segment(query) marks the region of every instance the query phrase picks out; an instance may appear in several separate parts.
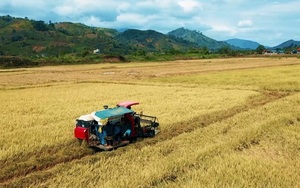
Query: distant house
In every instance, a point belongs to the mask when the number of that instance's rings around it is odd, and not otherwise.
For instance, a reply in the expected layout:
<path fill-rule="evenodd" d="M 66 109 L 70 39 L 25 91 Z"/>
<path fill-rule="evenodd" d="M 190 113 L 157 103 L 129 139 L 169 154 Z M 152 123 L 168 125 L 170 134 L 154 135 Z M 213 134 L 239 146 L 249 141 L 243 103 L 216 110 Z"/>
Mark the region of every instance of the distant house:
<path fill-rule="evenodd" d="M 291 52 L 291 54 L 300 54 L 300 47 L 296 49 Z"/>
<path fill-rule="evenodd" d="M 276 51 L 277 50 L 271 50 L 267 49 L 263 51 L 263 54 L 266 55 L 273 55 L 277 54 Z"/>
<path fill-rule="evenodd" d="M 93 54 L 99 54 L 100 52 L 100 50 L 99 49 L 95 49 L 94 51 L 93 49 Z"/>
<path fill-rule="evenodd" d="M 282 50 L 276 50 L 276 53 L 279 54 L 284 54 L 284 51 Z"/>

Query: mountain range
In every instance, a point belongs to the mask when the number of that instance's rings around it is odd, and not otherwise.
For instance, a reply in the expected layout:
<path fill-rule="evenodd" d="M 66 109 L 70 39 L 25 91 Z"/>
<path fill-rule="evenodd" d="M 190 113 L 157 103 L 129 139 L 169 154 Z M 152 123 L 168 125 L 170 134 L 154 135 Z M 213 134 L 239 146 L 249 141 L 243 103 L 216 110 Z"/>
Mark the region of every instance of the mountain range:
<path fill-rule="evenodd" d="M 190 42 L 195 43 L 200 47 L 204 48 L 205 47 L 209 49 L 219 49 L 225 47 L 233 48 L 232 47 L 231 45 L 223 41 L 217 41 L 204 35 L 199 31 L 193 30 L 194 31 L 187 29 L 183 28 L 179 28 L 177 29 L 172 31 L 168 33 L 167 34 L 167 35 L 172 36 L 183 39 Z"/>
<path fill-rule="evenodd" d="M 90 27 L 80 23 L 63 22 L 57 23 L 46 23 L 43 21 L 30 20 L 27 18 L 17 18 L 8 16 L 0 16 L 0 55 L 11 56 L 34 56 L 38 55 L 49 56 L 58 56 L 71 53 L 80 56 L 91 52 L 95 49 L 99 49 L 99 53 L 107 54 L 124 55 L 138 53 L 160 52 L 162 53 L 173 50 L 182 51 L 187 51 L 191 49 L 204 48 L 215 51 L 219 49 L 226 48 L 243 50 L 255 50 L 260 44 L 256 42 L 240 39 L 231 39 L 224 41 L 218 41 L 204 35 L 199 31 L 191 30 L 184 28 L 178 28 L 166 34 L 161 33 L 154 30 L 148 30 L 126 29 L 119 31 L 115 29 L 94 27 Z M 289 40 L 273 48 L 284 48 L 300 46 L 300 41 Z"/>
<path fill-rule="evenodd" d="M 293 48 L 300 47 L 300 41 L 290 40 L 287 41 L 282 43 L 276 46 L 272 47 L 272 49 L 281 49 L 288 48 L 292 49 Z"/>
<path fill-rule="evenodd" d="M 248 40 L 233 38 L 235 39 L 230 39 L 223 41 L 225 42 L 233 46 L 234 46 L 244 49 L 255 50 L 260 44 L 257 42 L 252 41 Z"/>

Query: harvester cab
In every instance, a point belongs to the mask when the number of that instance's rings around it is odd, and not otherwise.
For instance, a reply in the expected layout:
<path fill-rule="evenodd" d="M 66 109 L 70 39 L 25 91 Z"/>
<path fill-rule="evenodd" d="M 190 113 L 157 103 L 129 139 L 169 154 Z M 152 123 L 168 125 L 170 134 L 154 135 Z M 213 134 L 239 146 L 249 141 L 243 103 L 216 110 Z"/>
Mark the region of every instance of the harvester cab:
<path fill-rule="evenodd" d="M 93 112 L 91 114 L 83 115 L 76 119 L 76 123 L 74 131 L 74 136 L 81 141 L 85 140 L 90 147 L 94 147 L 98 148 L 102 150 L 111 150 L 118 147 L 126 145 L 134 141 L 138 138 L 153 137 L 160 132 L 159 125 L 157 117 L 153 116 L 143 115 L 142 113 L 138 114 L 132 110 L 131 111 L 131 106 L 139 104 L 139 102 L 128 102 L 124 102 L 118 103 L 116 107 L 112 108 L 105 108 L 105 109 Z"/>

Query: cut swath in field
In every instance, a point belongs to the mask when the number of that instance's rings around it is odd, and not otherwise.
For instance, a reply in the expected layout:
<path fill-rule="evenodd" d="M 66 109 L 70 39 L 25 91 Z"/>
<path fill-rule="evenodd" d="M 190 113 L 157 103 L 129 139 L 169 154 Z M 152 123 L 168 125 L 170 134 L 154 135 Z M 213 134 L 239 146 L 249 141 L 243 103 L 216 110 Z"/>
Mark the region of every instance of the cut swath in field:
<path fill-rule="evenodd" d="M 102 173 L 104 168 L 126 173 L 128 183 L 121 174 L 121 179 L 125 186 L 140 184 L 144 187 L 151 186 L 182 186 L 195 185 L 200 182 L 209 185 L 210 181 L 194 178 L 188 181 L 189 177 L 213 177 L 220 171 L 226 172 L 225 168 L 201 166 L 201 160 L 233 166 L 233 172 L 239 168 L 234 169 L 235 163 L 241 163 L 245 160 L 253 161 L 258 165 L 262 155 L 273 155 L 285 151 L 293 152 L 298 138 L 293 131 L 297 131 L 298 119 L 292 116 L 298 116 L 290 110 L 285 110 L 283 114 L 290 114 L 289 118 L 276 117 L 276 122 L 272 116 L 266 118 L 266 124 L 262 123 L 258 117 L 257 124 L 267 128 L 272 123 L 280 128 L 280 122 L 286 122 L 291 129 L 279 129 L 285 133 L 277 143 L 268 139 L 270 135 L 276 138 L 278 134 L 273 134 L 275 129 L 266 128 L 258 129 L 243 139 L 243 134 L 239 135 L 229 151 L 225 151 L 227 144 L 219 146 L 212 146 L 202 150 L 199 147 L 200 157 L 188 162 L 183 159 L 177 159 L 173 156 L 178 155 L 177 147 L 190 148 L 189 142 L 179 143 L 185 139 L 189 140 L 197 134 L 203 139 L 199 143 L 209 142 L 208 135 L 200 135 L 198 128 L 208 131 L 211 127 L 215 127 L 215 122 L 221 122 L 218 134 L 231 135 L 235 125 L 223 127 L 223 123 L 241 114 L 260 109 L 259 113 L 264 114 L 265 106 L 269 106 L 278 100 L 284 103 L 271 108 L 287 109 L 287 104 L 292 104 L 290 100 L 299 90 L 299 65 L 251 69 L 251 62 L 223 60 L 219 62 L 213 60 L 207 63 L 191 62 L 137 64 L 100 65 L 50 67 L 29 69 L 25 71 L 14 71 L 1 73 L 0 82 L 4 83 L 8 76 L 13 85 L 1 85 L 0 97 L 2 106 L 1 112 L 5 115 L 0 124 L 6 124 L 6 129 L 0 132 L 6 138 L 1 140 L 1 161 L 6 167 L 1 170 L 2 184 L 10 187 L 43 185 L 54 186 L 61 183 L 66 186 L 73 184 L 57 177 L 61 175 L 74 175 L 83 174 L 85 178 L 79 182 L 73 181 L 79 185 L 90 182 L 90 186 L 94 185 L 105 186 L 100 183 L 101 177 L 90 176 L 90 171 Z M 94 155 L 86 148 L 76 146 L 73 136 L 74 119 L 83 113 L 102 108 L 103 101 L 111 107 L 121 100 L 138 100 L 143 104 L 135 110 L 154 114 L 158 116 L 163 129 L 162 134 L 153 139 L 147 139 L 109 153 L 98 153 Z M 155 163 L 143 164 L 147 159 L 156 161 L 161 159 L 160 154 L 167 166 L 156 167 L 157 175 L 149 178 L 145 170 L 141 166 L 139 173 L 144 174 L 144 183 L 131 178 L 135 175 L 121 168 L 127 169 L 129 164 L 122 164 L 116 160 L 123 160 L 129 163 L 127 157 L 137 162 L 135 169 L 140 165 L 147 167 Z M 277 145 L 285 143 L 286 135 L 290 135 L 293 139 L 289 143 L 294 147 L 282 149 L 278 149 Z M 218 186 L 218 182 L 233 183 L 230 179 L 233 173 L 229 173 L 222 181 L 220 176 L 214 184 Z M 136 77 L 126 77 L 127 72 L 144 73 L 137 81 Z M 104 75 L 100 72 L 109 72 L 113 70 L 121 74 L 114 80 L 114 75 Z M 239 177 L 235 181 L 241 180 L 242 185 L 252 185 L 247 178 Z M 275 64 L 270 63 L 266 66 L 276 66 L 283 63 L 289 64 L 287 59 L 281 62 L 277 59 Z M 122 185 L 109 178 L 107 185 Z M 269 168 L 278 170 L 276 163 L 269 163 Z M 283 157 L 291 170 L 293 162 Z M 254 171 L 255 166 L 248 164 L 247 169 Z M 239 68 L 238 64 L 248 70 L 230 70 Z M 213 66 L 218 66 L 220 71 L 213 71 Z M 103 168 L 98 169 L 98 162 L 102 162 Z M 265 138 L 260 133 L 261 129 L 266 134 Z M 156 72 L 156 76 L 152 77 L 151 70 Z M 263 67 L 259 62 L 252 65 Z M 153 156 L 149 156 L 149 151 L 155 152 Z M 181 76 L 176 77 L 176 69 Z M 72 165 L 76 166 L 77 171 L 73 170 Z M 250 119 L 250 115 L 242 118 Z M 180 154 L 186 155 L 182 149 Z M 172 167 L 171 162 L 178 165 Z M 278 181 L 274 181 L 277 185 L 281 185 Z M 284 185 L 288 185 L 293 181 L 289 181 Z M 38 80 L 33 78 L 38 75 Z M 262 175 L 265 170 L 261 169 Z M 177 63 L 181 65 L 176 67 Z M 13 135 L 22 135 L 17 137 Z"/>
<path fill-rule="evenodd" d="M 2 169 L 3 173 L 3 179 L 9 179 L 12 177 L 22 176 L 31 172 L 43 170 L 63 162 L 67 162 L 72 160 L 81 158 L 87 155 L 91 155 L 93 151 L 82 148 L 78 148 L 74 142 L 75 141 L 67 141 L 71 143 L 64 144 L 42 149 L 38 154 L 38 155 L 34 152 L 24 156 L 20 158 L 20 156 L 11 158 L 10 160 L 6 161 L 5 166 L 8 166 Z M 132 147 L 137 148 L 143 148 L 141 147 L 152 145 L 159 142 L 170 139 L 183 133 L 187 133 L 201 127 L 204 127 L 214 122 L 221 121 L 230 117 L 236 114 L 250 109 L 273 101 L 285 96 L 285 93 L 274 95 L 274 93 L 265 93 L 264 95 L 260 95 L 252 98 L 243 105 L 239 106 L 235 106 L 229 109 L 214 112 L 190 119 L 186 121 L 178 122 L 169 127 L 162 132 L 157 138 L 144 140 L 140 142 L 135 143 Z M 16 166 L 11 164 L 19 164 Z M 69 150 L 65 150 L 66 147 Z"/>
<path fill-rule="evenodd" d="M 185 119 L 195 118 L 202 114 L 204 120 L 217 121 L 219 116 L 222 116 L 222 112 L 234 107 L 239 104 L 244 102 L 250 96 L 256 96 L 258 92 L 244 91 L 243 94 L 239 91 L 220 90 L 216 89 L 192 88 L 189 89 L 177 87 L 116 85 L 102 84 L 79 84 L 71 86 L 66 91 L 66 86 L 56 86 L 44 88 L 37 88 L 23 89 L 22 94 L 23 98 L 18 98 L 19 91 L 15 90 L 4 91 L 7 95 L 2 96 L 6 98 L 7 108 L 2 112 L 12 116 L 4 118 L 0 121 L 9 122 L 6 130 L 10 131 L 2 136 L 3 151 L 1 154 L 2 162 L 5 168 L 2 168 L 1 180 L 20 175 L 24 175 L 29 172 L 44 169 L 59 163 L 69 161 L 92 153 L 86 149 L 81 152 L 74 144 L 73 134 L 74 121 L 76 117 L 74 114 L 80 114 L 83 110 L 88 112 L 99 107 L 95 107 L 95 101 L 105 101 L 104 97 L 108 96 L 110 92 L 114 92 L 116 96 L 111 96 L 110 102 L 117 98 L 121 98 L 131 94 L 130 89 L 139 88 L 140 95 L 137 99 L 148 105 L 140 105 L 146 113 L 160 114 L 159 120 L 163 124 L 162 129 L 171 131 L 165 133 L 161 138 L 166 139 L 174 135 L 194 129 L 194 127 L 179 130 L 176 134 L 177 126 Z M 227 101 L 222 97 L 217 98 L 219 94 L 226 95 Z M 193 109 L 194 113 L 186 113 L 186 109 Z M 161 104 L 161 97 L 165 98 L 163 106 Z M 100 93 L 103 98 L 97 97 L 97 93 Z M 20 137 L 13 137 L 13 135 L 23 135 Z M 156 95 L 156 91 L 163 94 Z M 12 100 L 16 106 L 10 104 Z M 202 98 L 196 103 L 198 97 Z M 9 121 L 11 117 L 15 117 L 13 120 Z M 181 106 L 180 110 L 175 106 Z M 75 91 L 79 94 L 74 95 Z M 173 96 L 177 99 L 175 102 Z M 64 105 L 60 106 L 63 101 Z M 35 101 L 38 97 L 39 101 Z"/>
<path fill-rule="evenodd" d="M 40 184 L 32 179 L 38 175 L 33 174 L 24 179 L 32 186 L 49 186 L 53 183 L 66 186 L 90 186 L 99 185 L 99 187 L 135 187 L 139 186 L 146 187 L 168 187 L 177 186 L 184 187 L 206 185 L 220 186 L 225 185 L 242 185 L 246 186 L 250 184 L 270 186 L 280 185 L 284 186 L 297 185 L 296 177 L 300 175 L 294 166 L 299 167 L 296 159 L 290 156 L 298 158 L 296 145 L 299 144 L 299 140 L 291 139 L 276 141 L 278 134 L 277 129 L 288 131 L 282 137 L 287 136 L 287 138 L 298 131 L 297 127 L 300 122 L 296 117 L 300 117 L 299 108 L 289 108 L 294 103 L 300 103 L 298 94 L 241 112 L 222 121 L 218 121 L 202 128 L 196 128 L 192 131 L 175 135 L 167 139 L 140 147 L 135 147 L 135 145 L 108 153 L 99 154 L 66 164 L 59 165 L 43 174 L 48 173 L 50 179 Z M 275 179 L 282 169 L 292 176 L 286 178 Z M 256 157 L 263 157 L 264 152 L 275 152 L 279 153 L 275 156 L 267 156 L 262 160 Z M 258 178 L 252 179 L 253 176 L 267 176 L 268 178 Z M 290 153 L 283 153 L 287 148 Z M 290 144 L 282 148 L 282 144 Z M 292 120 L 294 127 L 289 125 Z M 189 126 L 191 122 L 182 125 Z M 108 170 L 114 173 L 104 173 Z M 269 144 L 274 145 L 270 149 Z M 272 168 L 272 172 L 267 171 Z M 291 170 L 293 174 L 287 172 Z M 281 112 L 280 116 L 276 115 Z M 70 169 L 65 171 L 62 169 Z"/>

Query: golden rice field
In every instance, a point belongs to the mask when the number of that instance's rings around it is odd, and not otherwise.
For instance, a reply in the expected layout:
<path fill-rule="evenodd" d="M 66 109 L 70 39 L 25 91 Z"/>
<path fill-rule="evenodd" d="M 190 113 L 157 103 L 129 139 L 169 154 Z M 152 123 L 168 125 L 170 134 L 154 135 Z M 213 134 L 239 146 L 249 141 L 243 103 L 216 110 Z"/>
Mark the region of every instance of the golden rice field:
<path fill-rule="evenodd" d="M 0 187 L 135 187 L 147 188 L 155 187 L 299 187 L 300 165 L 300 59 L 294 58 L 231 58 L 227 59 L 191 60 L 166 62 L 101 64 L 45 67 L 0 70 L 1 125 L 0 134 Z M 128 100 L 140 101 L 140 105 L 134 106 L 134 110 L 158 117 L 162 132 L 154 138 L 144 139 L 121 148 L 108 152 L 95 152 L 91 149 L 79 144 L 73 135 L 75 119 L 80 116 L 102 108 L 104 104 L 114 106 L 119 102 Z"/>

